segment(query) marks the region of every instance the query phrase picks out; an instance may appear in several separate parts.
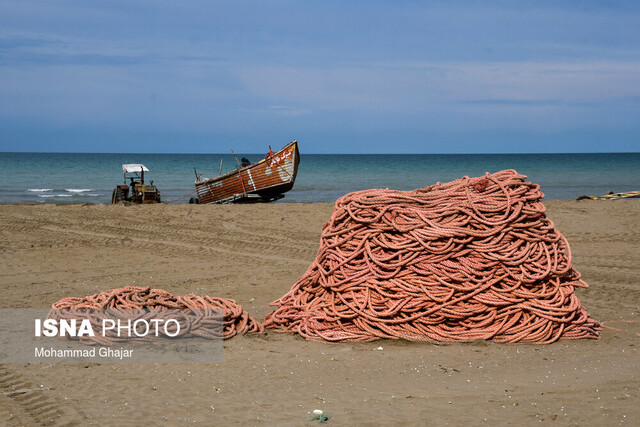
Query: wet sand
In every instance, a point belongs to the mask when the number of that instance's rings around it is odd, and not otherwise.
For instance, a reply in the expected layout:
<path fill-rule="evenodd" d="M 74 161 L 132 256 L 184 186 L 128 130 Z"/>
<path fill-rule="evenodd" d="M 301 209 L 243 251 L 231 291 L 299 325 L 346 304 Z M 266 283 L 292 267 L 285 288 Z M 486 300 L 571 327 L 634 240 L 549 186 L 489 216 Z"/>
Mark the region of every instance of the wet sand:
<path fill-rule="evenodd" d="M 590 201 L 544 201 L 551 219 L 571 243 L 575 267 L 591 287 L 575 291 L 591 315 L 609 327 L 603 330 L 601 340 L 563 341 L 548 345 L 476 343 L 444 345 L 390 341 L 354 344 L 310 343 L 296 336 L 270 332 L 265 335 L 239 336 L 225 342 L 223 364 L 10 364 L 0 365 L 0 421 L 10 425 L 81 423 L 90 424 L 174 425 L 178 423 L 302 425 L 314 408 L 324 409 L 331 417 L 329 425 L 410 424 L 457 425 L 536 424 L 540 421 L 584 425 L 640 425 L 640 200 Z M 221 206 L 181 205 L 116 206 L 108 205 L 0 205 L 1 308 L 43 308 L 66 296 L 82 296 L 125 285 L 146 285 L 178 294 L 192 293 L 233 298 L 259 320 L 271 310 L 268 303 L 286 293 L 315 257 L 322 225 L 334 209 L 331 204 L 274 204 Z"/>

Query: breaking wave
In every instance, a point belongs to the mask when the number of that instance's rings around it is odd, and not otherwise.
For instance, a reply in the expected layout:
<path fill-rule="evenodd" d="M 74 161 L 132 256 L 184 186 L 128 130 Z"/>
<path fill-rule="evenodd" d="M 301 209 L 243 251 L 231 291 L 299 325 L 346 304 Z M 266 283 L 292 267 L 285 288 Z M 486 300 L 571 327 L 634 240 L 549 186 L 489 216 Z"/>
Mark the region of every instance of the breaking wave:
<path fill-rule="evenodd" d="M 93 191 L 93 189 L 76 189 L 70 188 L 72 189 L 65 189 L 65 191 L 73 193 L 81 193 Z"/>

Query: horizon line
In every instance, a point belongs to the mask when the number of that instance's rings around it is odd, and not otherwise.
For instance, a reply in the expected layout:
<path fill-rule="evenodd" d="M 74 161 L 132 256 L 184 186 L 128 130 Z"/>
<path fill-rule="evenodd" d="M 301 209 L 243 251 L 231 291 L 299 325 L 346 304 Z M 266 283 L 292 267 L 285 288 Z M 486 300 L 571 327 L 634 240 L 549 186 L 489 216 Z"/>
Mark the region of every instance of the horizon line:
<path fill-rule="evenodd" d="M 560 154 L 640 154 L 640 151 L 588 151 L 583 152 L 577 151 L 568 151 L 566 152 L 485 152 L 443 153 L 445 152 L 429 153 L 424 152 L 382 153 L 299 153 L 302 155 L 541 155 L 545 155 L 549 154 L 553 155 Z M 201 152 L 127 152 L 118 152 L 62 151 L 0 151 L 0 154 L 88 154 L 131 155 L 156 155 L 161 154 L 176 155 L 233 155 L 229 153 Z M 244 155 L 263 155 L 263 153 L 253 153 L 243 152 Z"/>

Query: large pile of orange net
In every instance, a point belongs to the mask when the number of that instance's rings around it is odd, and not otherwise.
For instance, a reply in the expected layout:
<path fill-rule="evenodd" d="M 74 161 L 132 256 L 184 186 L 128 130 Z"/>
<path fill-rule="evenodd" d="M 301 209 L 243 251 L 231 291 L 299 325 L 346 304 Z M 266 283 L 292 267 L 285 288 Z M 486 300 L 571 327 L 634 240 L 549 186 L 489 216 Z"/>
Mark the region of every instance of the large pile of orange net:
<path fill-rule="evenodd" d="M 284 332 L 295 332 L 310 340 L 343 341 L 368 341 L 385 338 L 435 342 L 485 340 L 500 342 L 528 342 L 547 343 L 562 339 L 599 338 L 600 325 L 590 317 L 573 292 L 576 287 L 588 287 L 572 267 L 569 244 L 545 214 L 545 207 L 539 200 L 543 195 L 538 187 L 511 169 L 477 178 L 465 178 L 413 191 L 370 190 L 351 193 L 337 200 L 332 216 L 323 228 L 320 247 L 314 262 L 288 293 L 273 303 L 278 308 L 265 318 L 265 327 Z"/>
<path fill-rule="evenodd" d="M 164 313 L 173 318 L 178 312 L 183 324 L 181 336 L 189 335 L 212 339 L 217 338 L 227 339 L 239 334 L 264 331 L 263 326 L 246 312 L 235 300 L 190 294 L 182 296 L 176 296 L 164 290 L 147 287 L 127 286 L 83 297 L 67 297 L 53 304 L 48 317 L 54 319 L 67 318 L 71 319 L 82 317 L 100 321 L 101 314 L 96 310 L 107 310 L 125 317 L 133 316 L 140 317 L 159 317 Z M 125 341 L 133 341 L 129 338 L 120 338 L 116 335 L 104 337 L 88 337 L 82 341 L 102 344 Z M 218 317 L 212 311 L 222 309 L 222 324 L 220 328 Z"/>

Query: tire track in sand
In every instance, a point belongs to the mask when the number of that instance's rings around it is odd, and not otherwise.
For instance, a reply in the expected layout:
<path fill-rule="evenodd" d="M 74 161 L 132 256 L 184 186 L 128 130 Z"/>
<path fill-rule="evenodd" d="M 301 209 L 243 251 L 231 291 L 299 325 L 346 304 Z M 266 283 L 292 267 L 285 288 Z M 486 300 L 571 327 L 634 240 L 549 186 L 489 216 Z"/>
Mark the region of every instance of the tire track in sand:
<path fill-rule="evenodd" d="M 38 386 L 18 373 L 10 371 L 6 366 L 0 366 L 0 415 L 1 419 L 9 425 L 48 425 L 77 426 L 82 424 L 84 417 L 78 412 L 60 402 L 56 399 L 45 395 L 47 389 Z"/>
<path fill-rule="evenodd" d="M 237 256 L 241 254 L 245 254 L 273 262 L 282 262 L 282 256 L 268 254 L 257 252 L 248 253 L 244 251 L 232 250 L 217 246 L 205 245 L 204 242 L 192 243 L 177 241 L 171 241 L 164 239 L 156 239 L 126 235 L 118 235 L 84 230 L 65 228 L 50 225 L 41 227 L 42 229 L 65 234 L 73 234 L 97 238 L 104 242 L 122 241 L 123 237 L 139 244 L 144 248 L 155 248 L 164 246 L 174 248 L 184 248 L 198 252 L 203 250 Z M 293 258 L 288 260 L 288 262 L 304 265 L 309 265 L 309 260 L 301 260 Z M 244 249 L 253 246 L 252 242 L 247 242 Z"/>

